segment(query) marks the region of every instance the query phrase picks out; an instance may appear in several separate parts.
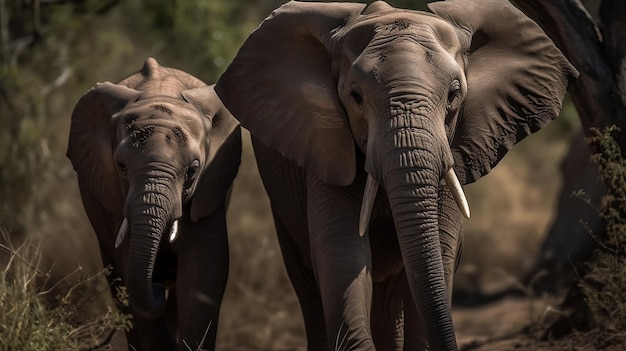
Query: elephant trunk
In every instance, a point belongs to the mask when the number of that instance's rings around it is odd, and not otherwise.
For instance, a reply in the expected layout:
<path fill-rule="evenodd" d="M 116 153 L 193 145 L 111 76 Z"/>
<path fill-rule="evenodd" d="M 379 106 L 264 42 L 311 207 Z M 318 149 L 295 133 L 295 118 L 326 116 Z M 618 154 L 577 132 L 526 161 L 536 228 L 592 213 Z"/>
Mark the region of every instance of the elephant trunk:
<path fill-rule="evenodd" d="M 163 186 L 147 183 L 145 192 L 139 198 L 138 203 L 133 206 L 130 226 L 131 232 L 126 284 L 130 301 L 134 311 L 143 318 L 156 318 L 165 311 L 165 289 L 162 283 L 152 283 L 156 260 L 161 238 L 170 221 L 172 209 L 166 195 L 153 189 Z"/>
<path fill-rule="evenodd" d="M 438 197 L 440 181 L 443 173 L 445 151 L 435 149 L 441 145 L 442 149 L 447 148 L 447 143 L 437 139 L 425 129 L 403 126 L 393 130 L 393 145 L 390 150 L 383 151 L 382 176 L 389 199 L 410 289 L 419 314 L 425 325 L 431 350 L 457 350 L 456 340 L 451 315 L 442 259 L 438 221 Z"/>

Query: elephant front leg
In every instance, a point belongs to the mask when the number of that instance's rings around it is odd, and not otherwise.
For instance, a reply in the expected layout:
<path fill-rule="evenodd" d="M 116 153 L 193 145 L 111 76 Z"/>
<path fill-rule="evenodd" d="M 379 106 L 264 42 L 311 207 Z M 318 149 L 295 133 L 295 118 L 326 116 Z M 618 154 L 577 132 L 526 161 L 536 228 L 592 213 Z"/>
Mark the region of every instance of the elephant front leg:
<path fill-rule="evenodd" d="M 422 319 L 419 315 L 418 311 L 413 299 L 404 270 L 401 275 L 402 294 L 404 310 L 404 345 L 403 350 L 410 351 L 428 351 L 428 343 L 425 325 Z"/>
<path fill-rule="evenodd" d="M 127 335 L 128 338 L 129 350 L 145 350 L 166 351 L 170 351 L 174 349 L 175 341 L 168 326 L 165 315 L 160 316 L 153 319 L 147 319 L 133 313 L 133 327 Z"/>
<path fill-rule="evenodd" d="M 225 212 L 223 208 L 215 213 L 196 222 L 184 221 L 181 225 L 181 236 L 175 243 L 175 248 L 178 258 L 176 285 L 176 294 L 178 305 L 178 319 L 179 323 L 178 350 L 214 350 L 217 332 L 219 312 L 227 280 L 229 259 L 226 227 Z"/>
<path fill-rule="evenodd" d="M 332 350 L 375 350 L 370 329 L 370 309 L 372 297 L 371 256 L 368 236 L 360 237 L 358 233 L 358 222 L 360 206 L 360 199 L 356 192 L 351 193 L 348 188 L 333 186 L 323 183 L 313 175 L 307 178 L 308 198 L 308 219 L 312 261 L 322 300 L 329 344 Z"/>
<path fill-rule="evenodd" d="M 328 347 L 325 323 L 322 304 L 314 273 L 311 268 L 304 258 L 300 249 L 279 217 L 273 208 L 275 228 L 282 254 L 285 267 L 292 285 L 297 295 L 303 316 L 305 327 L 308 351 L 326 351 Z"/>
<path fill-rule="evenodd" d="M 405 273 L 402 271 L 386 278 L 373 284 L 373 298 L 371 315 L 372 333 L 377 350 L 399 351 L 403 350 L 404 330 L 403 295 L 403 285 L 406 285 Z"/>

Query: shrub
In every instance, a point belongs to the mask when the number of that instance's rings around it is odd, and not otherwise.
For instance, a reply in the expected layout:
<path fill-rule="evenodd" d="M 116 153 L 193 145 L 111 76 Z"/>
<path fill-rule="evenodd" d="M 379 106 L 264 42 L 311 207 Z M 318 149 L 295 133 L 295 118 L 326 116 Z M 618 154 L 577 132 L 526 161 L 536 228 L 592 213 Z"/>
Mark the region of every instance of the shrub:
<path fill-rule="evenodd" d="M 600 131 L 596 129 L 592 131 L 593 135 L 588 140 L 594 152 L 592 159 L 599 167 L 601 178 L 607 189 L 607 194 L 603 196 L 599 214 L 606 223 L 606 232 L 602 238 L 597 238 L 598 246 L 591 259 L 586 266 L 586 273 L 580 283 L 589 315 L 589 321 L 599 335 L 595 340 L 602 340 L 607 343 L 626 342 L 626 300 L 624 300 L 624 291 L 626 291 L 626 159 L 622 158 L 621 150 L 617 142 L 611 135 L 620 129 L 613 126 Z"/>

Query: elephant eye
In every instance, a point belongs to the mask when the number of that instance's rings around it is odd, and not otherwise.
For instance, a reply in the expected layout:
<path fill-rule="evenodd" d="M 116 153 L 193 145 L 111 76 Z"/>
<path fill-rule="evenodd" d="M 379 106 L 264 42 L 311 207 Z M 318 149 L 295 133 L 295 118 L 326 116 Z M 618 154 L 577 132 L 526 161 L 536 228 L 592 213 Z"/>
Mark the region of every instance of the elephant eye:
<path fill-rule="evenodd" d="M 198 160 L 194 160 L 191 164 L 187 169 L 185 176 L 184 188 L 190 188 L 196 178 L 200 168 Z"/>
<path fill-rule="evenodd" d="M 455 108 L 459 101 L 461 94 L 461 88 L 460 83 L 458 79 L 455 79 L 452 83 L 450 89 L 448 93 L 447 102 L 447 107 L 446 105 L 447 110 L 449 110 L 453 108 Z"/>
<path fill-rule="evenodd" d="M 359 88 L 355 85 L 353 85 L 351 91 L 349 95 L 350 99 L 354 105 L 357 110 L 362 110 L 363 106 L 363 98 Z"/>
<path fill-rule="evenodd" d="M 117 166 L 122 174 L 125 176 L 127 172 L 127 170 L 126 166 L 122 163 L 118 163 Z"/>

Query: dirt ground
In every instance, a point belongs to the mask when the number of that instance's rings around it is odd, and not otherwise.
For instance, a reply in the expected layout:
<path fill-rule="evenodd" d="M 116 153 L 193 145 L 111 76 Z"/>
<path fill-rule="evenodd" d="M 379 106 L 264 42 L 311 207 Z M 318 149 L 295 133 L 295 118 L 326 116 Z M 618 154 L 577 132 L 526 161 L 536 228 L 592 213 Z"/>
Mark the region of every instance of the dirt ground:
<path fill-rule="evenodd" d="M 556 315 L 555 305 L 558 300 L 554 298 L 538 299 L 516 298 L 505 298 L 489 304 L 475 307 L 457 307 L 453 309 L 453 317 L 457 334 L 458 347 L 462 351 L 494 351 L 527 350 L 545 351 L 552 350 L 570 350 L 570 348 L 560 348 L 553 342 L 540 342 L 537 338 L 539 333 L 531 329 L 528 325 L 540 325 L 542 321 L 551 314 Z M 296 326 L 295 330 L 284 330 L 283 341 L 291 341 L 290 345 L 273 346 L 272 350 L 306 350 L 304 336 L 301 332 L 299 322 L 292 320 L 292 324 Z M 243 351 L 264 350 L 250 347 L 227 346 L 218 348 L 222 351 Z"/>
<path fill-rule="evenodd" d="M 604 350 L 613 351 L 624 350 L 624 346 L 614 346 L 610 348 L 596 348 L 592 346 L 589 340 L 570 338 L 555 340 L 540 340 L 548 323 L 555 320 L 561 313 L 558 308 L 559 299 L 555 297 L 537 298 L 509 297 L 484 305 L 473 307 L 454 307 L 453 313 L 458 345 L 460 351 L 517 351 L 521 350 L 544 351 L 569 351 Z M 283 330 L 284 334 L 276 342 L 271 350 L 306 350 L 305 339 L 298 321 L 292 320 L 292 330 Z M 222 351 L 252 351 L 265 350 L 264 348 L 229 346 L 217 348 Z M 294 318 L 285 314 L 286 318 Z"/>
<path fill-rule="evenodd" d="M 555 305 L 557 300 L 553 298 L 549 299 L 505 298 L 498 301 L 478 307 L 462 307 L 453 309 L 453 317 L 457 334 L 457 339 L 460 349 L 466 351 L 497 351 L 520 350 L 553 350 L 554 345 L 548 342 L 540 343 L 529 326 L 541 324 L 542 320 L 552 314 L 556 314 Z"/>
<path fill-rule="evenodd" d="M 455 324 L 460 351 L 500 351 L 521 350 L 544 351 L 589 351 L 593 350 L 616 351 L 626 350 L 623 337 L 614 335 L 608 336 L 595 331 L 585 332 L 571 331 L 568 335 L 558 338 L 546 337 L 547 331 L 566 313 L 558 307 L 562 297 L 547 297 L 543 298 L 505 298 L 482 306 L 467 308 L 457 308 L 453 310 L 453 317 Z"/>

